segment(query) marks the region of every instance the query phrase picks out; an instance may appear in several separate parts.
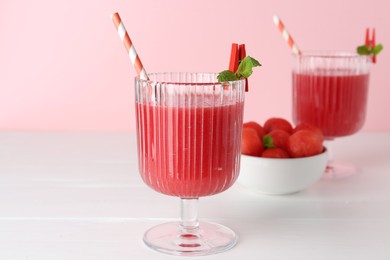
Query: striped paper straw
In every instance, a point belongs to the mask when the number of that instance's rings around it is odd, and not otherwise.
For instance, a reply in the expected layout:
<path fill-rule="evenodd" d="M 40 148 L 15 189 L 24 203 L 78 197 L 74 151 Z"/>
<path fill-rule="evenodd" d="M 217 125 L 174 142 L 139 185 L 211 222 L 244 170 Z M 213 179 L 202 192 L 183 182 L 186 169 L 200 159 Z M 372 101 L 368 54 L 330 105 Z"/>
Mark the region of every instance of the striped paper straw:
<path fill-rule="evenodd" d="M 280 19 L 276 16 L 274 16 L 273 19 L 275 24 L 279 29 L 283 36 L 283 37 L 286 41 L 290 47 L 293 53 L 297 55 L 300 55 L 301 53 L 300 49 L 298 47 L 291 36 L 286 29 L 284 25 Z"/>
<path fill-rule="evenodd" d="M 149 79 L 145 70 L 132 42 L 118 13 L 111 14 L 111 18 L 118 32 L 119 36 L 125 47 L 131 61 L 134 66 L 136 71 L 138 75 L 141 79 L 147 80 Z"/>

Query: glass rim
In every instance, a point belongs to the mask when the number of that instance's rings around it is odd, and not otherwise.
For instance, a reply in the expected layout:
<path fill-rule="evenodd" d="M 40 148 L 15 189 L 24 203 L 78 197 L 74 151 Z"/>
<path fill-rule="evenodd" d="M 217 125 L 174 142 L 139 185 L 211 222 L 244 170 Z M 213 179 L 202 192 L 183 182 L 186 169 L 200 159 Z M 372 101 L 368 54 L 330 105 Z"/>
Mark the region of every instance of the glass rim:
<path fill-rule="evenodd" d="M 177 71 L 179 72 L 157 72 L 149 73 L 147 74 L 149 78 L 149 79 L 141 79 L 138 75 L 134 77 L 136 81 L 145 83 L 150 84 L 162 84 L 183 85 L 202 85 L 206 86 L 211 85 L 209 86 L 222 85 L 235 85 L 241 83 L 245 83 L 245 78 L 240 79 L 233 81 L 227 81 L 221 82 L 215 81 L 205 82 L 188 82 L 172 81 L 154 80 L 150 79 L 152 77 L 162 75 L 160 76 L 169 75 L 183 75 L 187 74 L 195 76 L 199 75 L 210 76 L 214 78 L 216 80 L 216 76 L 220 73 L 206 72 L 183 72 Z"/>
<path fill-rule="evenodd" d="M 310 51 L 302 52 L 301 55 L 293 55 L 299 58 L 299 57 L 308 58 L 316 58 L 337 59 L 342 59 L 347 58 L 354 59 L 358 59 L 370 61 L 370 57 L 367 55 L 360 55 L 357 53 L 352 51 L 336 50 L 312 50 Z"/>

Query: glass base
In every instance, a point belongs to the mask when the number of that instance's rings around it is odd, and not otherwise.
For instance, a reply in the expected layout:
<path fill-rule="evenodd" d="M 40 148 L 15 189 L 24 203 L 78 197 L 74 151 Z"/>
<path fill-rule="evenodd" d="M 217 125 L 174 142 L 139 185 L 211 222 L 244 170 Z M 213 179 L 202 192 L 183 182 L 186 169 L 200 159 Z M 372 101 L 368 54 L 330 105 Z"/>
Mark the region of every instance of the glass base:
<path fill-rule="evenodd" d="M 322 178 L 325 179 L 342 179 L 350 177 L 359 173 L 361 171 L 358 167 L 351 163 L 345 162 L 339 162 L 335 161 L 337 162 L 328 162 L 327 166 L 326 167 L 325 173 Z"/>
<path fill-rule="evenodd" d="M 160 252 L 172 255 L 192 256 L 199 255 L 208 255 L 223 252 L 233 247 L 237 242 L 237 236 L 232 230 L 224 226 L 215 223 L 203 222 L 199 222 L 199 227 L 189 232 L 184 232 L 181 227 L 180 222 L 172 222 L 168 223 L 165 223 L 151 228 L 145 233 L 143 239 L 145 244 L 149 247 Z"/>

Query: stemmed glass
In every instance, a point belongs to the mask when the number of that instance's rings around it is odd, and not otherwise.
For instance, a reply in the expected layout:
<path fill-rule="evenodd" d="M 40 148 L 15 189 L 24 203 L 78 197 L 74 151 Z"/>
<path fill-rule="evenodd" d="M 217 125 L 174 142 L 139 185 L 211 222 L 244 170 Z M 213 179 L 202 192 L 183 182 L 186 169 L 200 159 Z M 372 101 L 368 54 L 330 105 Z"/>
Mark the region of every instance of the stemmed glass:
<path fill-rule="evenodd" d="M 342 178 L 355 173 L 357 168 L 352 164 L 334 161 L 332 154 L 331 144 L 335 138 L 352 135 L 361 129 L 365 121 L 367 102 L 369 79 L 370 58 L 367 56 L 361 56 L 355 53 L 347 52 L 323 51 L 325 52 L 308 52 L 294 57 L 292 78 L 293 96 L 293 120 L 295 124 L 306 122 L 314 125 L 321 129 L 324 135 L 329 153 L 329 159 L 325 176 L 333 178 Z"/>
<path fill-rule="evenodd" d="M 235 233 L 228 228 L 218 224 L 198 221 L 198 197 L 209 196 L 225 191 L 235 182 L 238 176 L 240 167 L 241 135 L 244 101 L 245 80 L 221 83 L 216 81 L 216 74 L 200 73 L 157 73 L 148 75 L 150 80 L 135 79 L 135 89 L 139 171 L 144 182 L 156 191 L 166 195 L 181 197 L 181 221 L 161 224 L 150 229 L 144 234 L 144 241 L 147 246 L 158 251 L 175 255 L 204 255 L 216 253 L 227 250 L 234 246 L 237 240 Z"/>

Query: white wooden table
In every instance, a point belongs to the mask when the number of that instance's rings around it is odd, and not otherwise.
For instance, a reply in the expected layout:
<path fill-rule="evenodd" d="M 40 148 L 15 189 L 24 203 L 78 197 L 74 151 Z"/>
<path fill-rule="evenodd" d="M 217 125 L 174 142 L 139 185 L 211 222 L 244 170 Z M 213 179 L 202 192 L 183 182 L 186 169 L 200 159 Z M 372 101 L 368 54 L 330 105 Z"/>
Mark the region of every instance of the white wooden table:
<path fill-rule="evenodd" d="M 0 132 L 0 260 L 31 259 L 44 260 L 81 259 L 106 260 L 137 259 L 166 259 L 177 258 L 152 251 L 142 244 L 143 231 L 156 224 L 177 219 L 179 215 L 179 199 L 158 194 L 144 185 L 137 170 L 135 133 L 88 133 Z M 353 136 L 339 139 L 334 145 L 336 157 L 354 162 L 360 166 L 362 172 L 349 178 L 337 180 L 321 180 L 305 191 L 290 196 L 266 196 L 249 191 L 237 184 L 224 193 L 200 199 L 200 218 L 217 222 L 228 226 L 239 234 L 239 243 L 230 251 L 200 259 L 261 259 L 284 260 L 321 259 L 390 260 L 390 133 L 359 133 Z"/>

